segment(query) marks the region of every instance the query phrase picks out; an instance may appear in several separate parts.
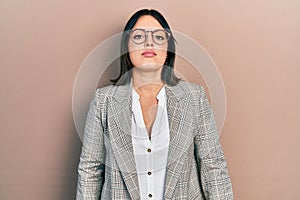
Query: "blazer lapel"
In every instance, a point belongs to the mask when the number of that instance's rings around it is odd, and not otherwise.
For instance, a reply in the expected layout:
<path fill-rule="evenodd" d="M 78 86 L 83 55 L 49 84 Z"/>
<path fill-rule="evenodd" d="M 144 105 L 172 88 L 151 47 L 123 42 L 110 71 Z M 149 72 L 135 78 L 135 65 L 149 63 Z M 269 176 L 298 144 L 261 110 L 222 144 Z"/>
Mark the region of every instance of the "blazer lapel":
<path fill-rule="evenodd" d="M 182 98 L 186 94 L 183 88 L 179 82 L 177 86 L 166 86 L 167 104 L 167 110 L 168 114 L 170 135 L 169 152 L 167 164 L 166 176 L 164 188 L 164 199 L 173 199 L 173 195 L 177 182 L 182 171 L 183 166 L 185 162 L 185 157 L 188 151 L 187 151 L 193 141 L 193 137 L 191 137 L 193 126 L 193 110 L 192 105 L 189 99 Z"/>
<path fill-rule="evenodd" d="M 133 148 L 131 135 L 132 105 L 132 87 L 129 85 L 123 85 L 118 87 L 114 95 L 114 99 L 109 108 L 109 114 L 108 119 L 110 116 L 108 127 L 110 127 L 111 140 L 110 138 L 112 148 L 119 168 L 127 188 L 131 197 L 131 199 L 136 200 L 140 199 L 140 193 L 138 184 L 138 180 Z"/>

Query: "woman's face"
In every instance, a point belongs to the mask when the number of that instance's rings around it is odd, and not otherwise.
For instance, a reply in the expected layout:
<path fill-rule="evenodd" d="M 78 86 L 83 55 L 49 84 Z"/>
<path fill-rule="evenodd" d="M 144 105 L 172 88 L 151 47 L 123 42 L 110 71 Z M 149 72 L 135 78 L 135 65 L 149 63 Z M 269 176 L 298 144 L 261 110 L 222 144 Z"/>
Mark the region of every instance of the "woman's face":
<path fill-rule="evenodd" d="M 132 30 L 139 29 L 143 29 L 150 32 L 146 32 L 145 41 L 141 43 L 139 42 L 135 42 L 131 39 L 129 39 L 128 44 L 129 55 L 132 63 L 136 67 L 143 69 L 150 70 L 162 68 L 162 67 L 165 62 L 167 54 L 168 42 L 162 44 L 158 44 L 154 42 L 150 31 L 159 30 L 157 29 L 163 30 L 163 28 L 160 24 L 155 18 L 150 15 L 144 15 L 139 18 Z M 142 36 L 143 31 L 139 32 L 140 31 L 136 31 L 131 34 L 131 38 L 135 37 L 135 39 L 143 41 Z M 154 35 L 155 40 L 159 42 L 163 40 L 160 36 L 162 31 L 156 31 Z"/>

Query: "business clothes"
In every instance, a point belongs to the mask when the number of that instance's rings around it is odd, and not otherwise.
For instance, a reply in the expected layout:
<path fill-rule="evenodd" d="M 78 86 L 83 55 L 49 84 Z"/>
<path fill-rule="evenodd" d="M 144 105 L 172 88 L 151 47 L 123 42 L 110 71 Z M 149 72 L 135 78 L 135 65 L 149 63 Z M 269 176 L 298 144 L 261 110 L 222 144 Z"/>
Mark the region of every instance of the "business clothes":
<path fill-rule="evenodd" d="M 185 199 L 189 200 L 198 199 L 205 199 L 220 200 L 233 199 L 233 193 L 226 162 L 221 146 L 212 110 L 210 106 L 203 87 L 182 80 L 175 86 L 165 85 L 167 100 L 167 107 L 170 132 L 170 141 L 165 182 L 164 185 L 164 199 L 168 200 Z M 141 200 L 136 166 L 133 149 L 131 132 L 132 106 L 132 87 L 128 83 L 127 85 L 117 86 L 112 85 L 97 89 L 94 98 L 91 102 L 87 118 L 83 140 L 82 151 L 78 168 L 78 176 L 77 199 L 92 200 L 100 199 Z"/>

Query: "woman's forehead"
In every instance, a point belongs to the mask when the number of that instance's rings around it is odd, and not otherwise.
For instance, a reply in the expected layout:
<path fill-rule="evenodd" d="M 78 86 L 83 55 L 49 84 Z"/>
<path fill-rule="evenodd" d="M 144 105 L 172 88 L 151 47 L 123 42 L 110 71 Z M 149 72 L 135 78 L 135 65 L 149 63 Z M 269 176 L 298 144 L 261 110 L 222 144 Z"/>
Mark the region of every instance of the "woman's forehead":
<path fill-rule="evenodd" d="M 143 30 L 149 31 L 158 30 L 159 28 L 159 30 L 163 29 L 161 26 L 159 27 L 135 27 L 131 30 L 141 29 L 145 29 Z"/>
<path fill-rule="evenodd" d="M 143 15 L 145 16 L 141 16 L 137 21 L 133 28 L 145 28 L 143 29 L 148 28 L 146 29 L 153 28 L 162 28 L 162 27 L 158 21 L 152 16 L 148 15 Z"/>

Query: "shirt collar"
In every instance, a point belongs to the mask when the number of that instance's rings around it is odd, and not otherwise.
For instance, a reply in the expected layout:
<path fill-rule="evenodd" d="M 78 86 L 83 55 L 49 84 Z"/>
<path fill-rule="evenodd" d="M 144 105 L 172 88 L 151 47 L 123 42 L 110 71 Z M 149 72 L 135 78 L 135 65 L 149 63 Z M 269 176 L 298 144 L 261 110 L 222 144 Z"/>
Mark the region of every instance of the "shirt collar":
<path fill-rule="evenodd" d="M 130 85 L 132 88 L 132 96 L 135 100 L 139 100 L 140 99 L 140 95 L 137 93 L 133 87 L 133 81 L 131 77 Z M 157 95 L 157 97 L 156 97 L 158 100 L 162 100 L 164 98 L 165 92 L 165 85 L 163 85 L 163 86 Z"/>

